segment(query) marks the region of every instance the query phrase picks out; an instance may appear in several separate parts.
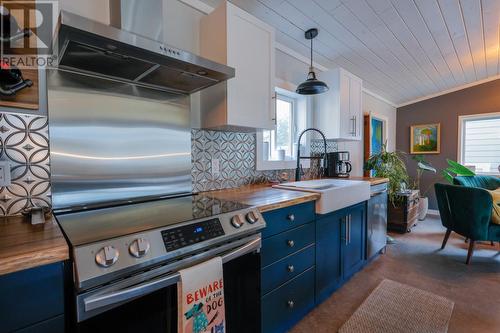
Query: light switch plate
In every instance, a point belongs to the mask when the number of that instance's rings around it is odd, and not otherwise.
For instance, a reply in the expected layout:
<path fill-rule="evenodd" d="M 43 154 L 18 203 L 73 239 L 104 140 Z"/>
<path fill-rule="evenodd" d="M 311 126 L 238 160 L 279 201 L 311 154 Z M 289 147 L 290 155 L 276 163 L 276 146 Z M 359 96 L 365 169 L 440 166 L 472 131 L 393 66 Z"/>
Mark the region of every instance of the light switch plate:
<path fill-rule="evenodd" d="M 7 186 L 11 185 L 11 174 L 10 163 L 5 161 L 0 161 L 0 186 Z"/>

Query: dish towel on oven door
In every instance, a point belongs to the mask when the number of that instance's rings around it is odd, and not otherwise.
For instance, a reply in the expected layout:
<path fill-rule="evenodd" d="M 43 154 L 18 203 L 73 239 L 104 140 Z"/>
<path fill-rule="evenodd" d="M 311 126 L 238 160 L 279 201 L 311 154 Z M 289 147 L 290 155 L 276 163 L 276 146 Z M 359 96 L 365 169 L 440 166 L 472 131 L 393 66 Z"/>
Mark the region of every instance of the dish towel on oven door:
<path fill-rule="evenodd" d="M 189 268 L 180 271 L 181 278 L 178 284 L 178 310 L 178 333 L 225 333 L 225 308 L 223 284 L 223 273 L 222 260 L 219 256 L 210 260 Z"/>

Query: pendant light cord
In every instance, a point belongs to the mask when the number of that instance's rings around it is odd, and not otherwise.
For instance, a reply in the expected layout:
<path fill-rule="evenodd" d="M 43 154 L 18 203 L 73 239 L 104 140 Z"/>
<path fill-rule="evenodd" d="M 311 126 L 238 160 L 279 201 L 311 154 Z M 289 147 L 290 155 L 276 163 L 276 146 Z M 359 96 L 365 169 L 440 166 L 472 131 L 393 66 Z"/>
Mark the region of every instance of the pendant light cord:
<path fill-rule="evenodd" d="M 310 59 L 311 59 L 310 70 L 311 72 L 313 69 L 313 38 L 311 38 L 311 43 L 310 56 L 311 54 Z"/>

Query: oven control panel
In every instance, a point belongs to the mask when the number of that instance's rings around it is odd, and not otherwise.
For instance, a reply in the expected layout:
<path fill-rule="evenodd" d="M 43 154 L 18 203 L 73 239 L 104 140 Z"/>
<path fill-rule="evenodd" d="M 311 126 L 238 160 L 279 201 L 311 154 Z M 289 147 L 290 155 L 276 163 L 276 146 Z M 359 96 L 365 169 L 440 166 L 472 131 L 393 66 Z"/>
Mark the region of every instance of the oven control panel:
<path fill-rule="evenodd" d="M 183 247 L 191 245 L 224 235 L 225 233 L 218 217 L 213 219 L 207 220 L 192 224 L 176 228 L 161 231 L 165 247 L 167 252 L 176 250 Z"/>
<path fill-rule="evenodd" d="M 102 241 L 73 247 L 73 254 L 75 269 L 75 287 L 80 290 L 86 290 L 129 274 L 145 267 L 163 262 L 172 261 L 185 255 L 214 247 L 250 234 L 256 233 L 267 225 L 259 210 L 253 207 L 229 212 L 197 220 L 188 221 L 184 223 L 167 227 L 148 230 Z"/>

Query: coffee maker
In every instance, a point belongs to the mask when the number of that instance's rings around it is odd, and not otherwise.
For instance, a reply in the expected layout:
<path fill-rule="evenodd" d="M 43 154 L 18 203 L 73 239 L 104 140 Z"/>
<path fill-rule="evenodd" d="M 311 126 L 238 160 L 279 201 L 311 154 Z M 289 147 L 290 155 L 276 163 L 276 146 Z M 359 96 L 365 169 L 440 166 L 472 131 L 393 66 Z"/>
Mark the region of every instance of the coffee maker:
<path fill-rule="evenodd" d="M 336 152 L 328 153 L 327 164 L 328 165 L 327 170 L 327 177 L 349 177 L 349 173 L 351 172 L 352 168 L 349 158 L 349 152 L 345 151 L 340 152 Z"/>

